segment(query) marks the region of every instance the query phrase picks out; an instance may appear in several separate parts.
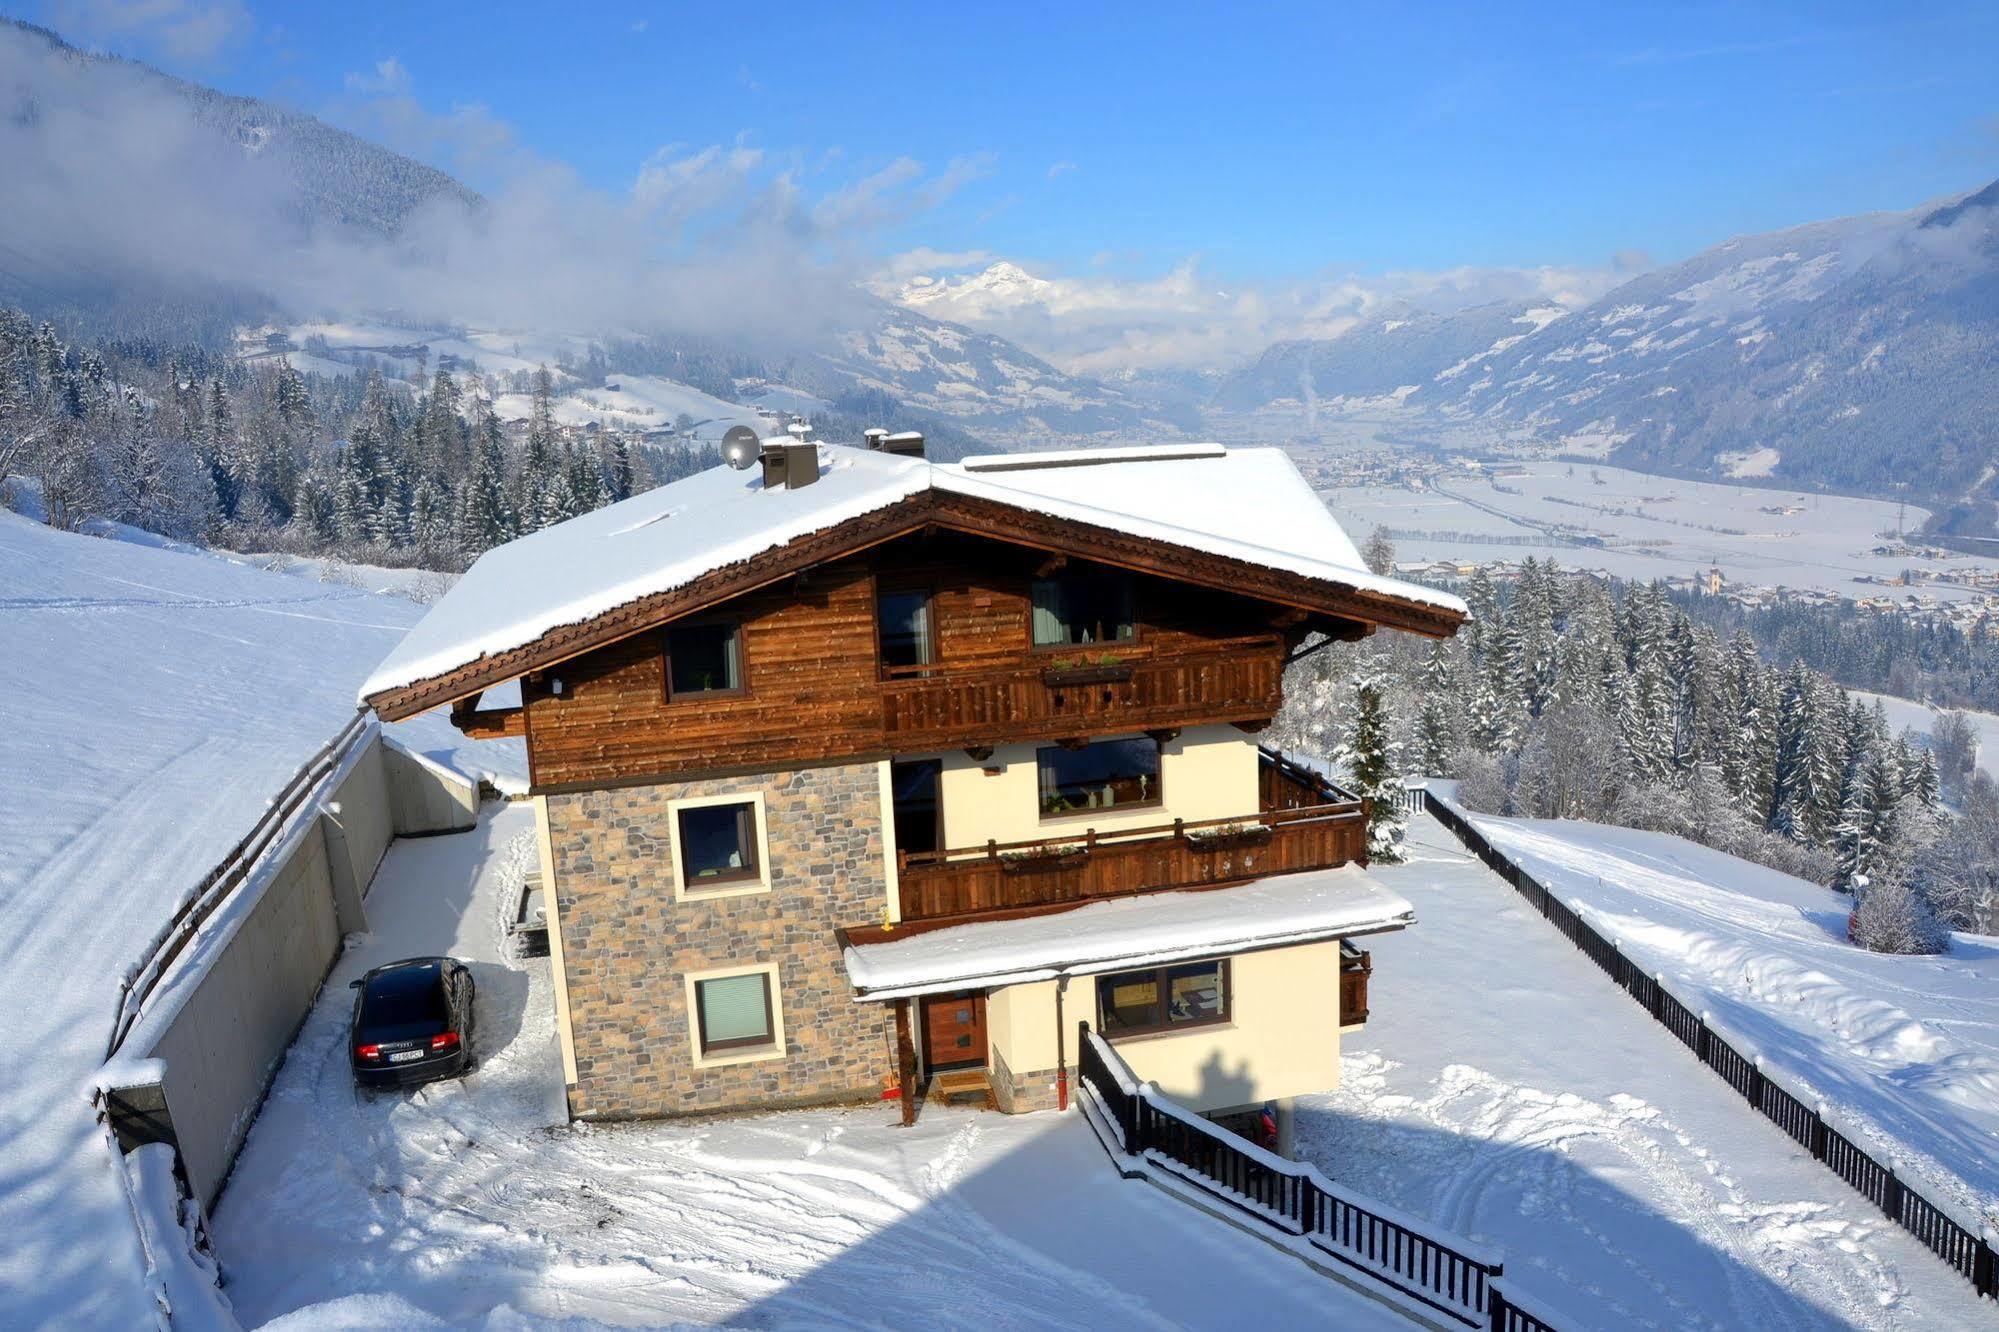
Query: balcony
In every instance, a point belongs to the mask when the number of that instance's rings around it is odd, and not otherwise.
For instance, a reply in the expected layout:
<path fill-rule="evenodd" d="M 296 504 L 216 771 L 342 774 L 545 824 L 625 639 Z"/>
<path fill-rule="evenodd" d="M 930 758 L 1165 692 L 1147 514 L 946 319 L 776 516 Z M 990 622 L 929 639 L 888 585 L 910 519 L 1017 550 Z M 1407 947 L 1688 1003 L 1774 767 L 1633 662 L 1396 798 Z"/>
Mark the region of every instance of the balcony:
<path fill-rule="evenodd" d="M 1281 874 L 1329 868 L 1364 859 L 1365 819 L 1359 802 L 1342 802 L 1263 811 L 1232 818 L 1164 824 L 1099 835 L 1094 829 L 1075 836 L 898 855 L 901 909 L 905 921 L 931 920 L 1016 908 L 1083 902 L 1157 891 L 1221 885 Z"/>
<path fill-rule="evenodd" d="M 1371 952 L 1358 947 L 1348 940 L 1341 940 L 1340 1021 L 1343 1030 L 1363 1025 L 1368 1019 L 1368 990 L 1371 973 Z"/>
<path fill-rule="evenodd" d="M 1282 644 L 1274 638 L 1258 638 L 1196 653 L 1156 657 L 1131 656 L 1107 663 L 1080 657 L 1062 669 L 1060 656 L 1030 659 L 998 670 L 957 671 L 942 667 L 892 668 L 882 684 L 883 730 L 895 749 L 909 750 L 1149 729 L 1165 726 L 1268 719 L 1281 703 Z"/>

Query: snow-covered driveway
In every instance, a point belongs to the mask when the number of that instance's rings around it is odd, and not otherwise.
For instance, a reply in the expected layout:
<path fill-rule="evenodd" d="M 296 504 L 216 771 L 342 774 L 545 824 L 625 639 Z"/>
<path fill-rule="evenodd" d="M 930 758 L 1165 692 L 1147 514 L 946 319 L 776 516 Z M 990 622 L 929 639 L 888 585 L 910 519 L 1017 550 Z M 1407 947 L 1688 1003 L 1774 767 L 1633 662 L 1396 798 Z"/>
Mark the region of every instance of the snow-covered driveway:
<path fill-rule="evenodd" d="M 1403 1321 L 1289 1257 L 1141 1183 L 1121 1180 L 1076 1114 L 1017 1117 L 929 1108 L 914 1130 L 898 1129 L 890 1106 L 698 1121 L 564 1127 L 546 959 L 515 961 L 501 945 L 501 888 L 524 863 L 533 825 L 527 806 L 491 807 L 475 833 L 396 843 L 368 901 L 372 934 L 342 959 L 280 1074 L 213 1220 L 228 1295 L 246 1326 L 295 1314 L 298 1325 L 388 1327 L 505 1323 L 510 1315 L 627 1325 L 725 1321 L 755 1326 L 1028 1327 L 1402 1327 Z M 478 1070 L 465 1079 L 368 1101 L 355 1096 L 345 1060 L 346 981 L 380 960 L 446 950 L 472 961 L 479 990 Z"/>
<path fill-rule="evenodd" d="M 1963 1281 L 1743 1103 L 1430 818 L 1411 823 L 1411 863 L 1369 871 L 1416 905 L 1416 926 L 1375 940 L 1369 1024 L 1346 1041 L 1340 1092 L 1308 1101 L 1299 1126 L 1301 1152 L 1342 1182 L 1506 1249 L 1509 1277 L 1592 1327 L 1757 1328 L 1871 1327 L 1920 1329 L 1990 1326 L 1994 1316 Z"/>

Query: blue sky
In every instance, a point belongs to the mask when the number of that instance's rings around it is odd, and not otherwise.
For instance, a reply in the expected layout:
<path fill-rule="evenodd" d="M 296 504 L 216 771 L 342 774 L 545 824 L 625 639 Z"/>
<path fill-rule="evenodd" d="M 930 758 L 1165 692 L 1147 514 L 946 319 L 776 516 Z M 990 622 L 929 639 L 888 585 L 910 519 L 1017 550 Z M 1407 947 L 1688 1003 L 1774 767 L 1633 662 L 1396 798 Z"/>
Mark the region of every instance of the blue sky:
<path fill-rule="evenodd" d="M 1922 200 L 1999 174 L 1999 5 L 1852 5 L 1082 6 L 1036 12 L 989 6 L 578 6 L 557 17 L 546 6 L 146 4 L 152 22 L 122 24 L 117 0 L 31 5 L 31 17 L 227 88 L 337 114 L 354 78 L 394 59 L 425 110 L 482 107 L 539 154 L 569 163 L 604 190 L 628 189 L 640 164 L 665 145 L 748 144 L 796 164 L 806 188 L 848 180 L 905 158 L 968 178 L 948 198 L 871 238 L 877 246 L 989 251 L 1064 270 L 1109 262 L 1143 271 L 1195 254 L 1221 276 L 1267 277 L 1326 268 L 1364 272 L 1474 265 L 1599 264 L 1619 250 L 1677 258 L 1732 234 Z M 159 14 L 216 17 L 178 43 Z"/>
<path fill-rule="evenodd" d="M 940 313 L 1000 329 L 1075 368 L 1220 363 L 1282 336 L 1330 336 L 1387 299 L 1447 308 L 1495 299 L 1582 301 L 1641 268 L 1683 257 L 1734 235 L 1924 201 L 1999 177 L 1999 4 L 1642 5 L 954 6 L 273 4 L 244 0 L 30 0 L 23 12 L 82 44 L 136 56 L 226 90 L 285 101 L 453 171 L 495 196 L 527 180 L 543 215 L 583 195 L 603 214 L 639 215 L 671 244 L 757 231 L 755 255 L 787 237 L 824 270 L 891 287 L 911 272 L 972 271 L 1002 257 L 1059 282 L 1051 294 L 1005 312 L 962 303 Z"/>

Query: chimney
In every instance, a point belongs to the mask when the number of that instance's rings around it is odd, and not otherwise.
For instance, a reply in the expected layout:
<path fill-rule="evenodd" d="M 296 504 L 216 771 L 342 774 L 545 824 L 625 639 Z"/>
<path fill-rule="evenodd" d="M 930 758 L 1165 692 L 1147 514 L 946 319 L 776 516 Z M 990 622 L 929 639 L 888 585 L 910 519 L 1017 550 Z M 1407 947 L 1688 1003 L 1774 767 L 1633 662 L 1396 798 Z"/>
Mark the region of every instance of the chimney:
<path fill-rule="evenodd" d="M 886 453 L 920 458 L 925 457 L 925 445 L 924 436 L 919 432 L 911 431 L 883 435 L 880 447 Z"/>
<path fill-rule="evenodd" d="M 763 466 L 763 479 L 766 490 L 780 486 L 794 490 L 813 483 L 819 478 L 818 452 L 816 443 L 797 442 L 791 436 L 776 436 L 763 441 L 760 455 Z"/>
<path fill-rule="evenodd" d="M 786 488 L 794 490 L 816 482 L 820 475 L 817 444 L 802 442 L 784 447 Z"/>
<path fill-rule="evenodd" d="M 884 441 L 889 433 L 886 429 L 878 426 L 865 429 L 863 433 L 865 447 L 874 450 L 882 449 Z"/>

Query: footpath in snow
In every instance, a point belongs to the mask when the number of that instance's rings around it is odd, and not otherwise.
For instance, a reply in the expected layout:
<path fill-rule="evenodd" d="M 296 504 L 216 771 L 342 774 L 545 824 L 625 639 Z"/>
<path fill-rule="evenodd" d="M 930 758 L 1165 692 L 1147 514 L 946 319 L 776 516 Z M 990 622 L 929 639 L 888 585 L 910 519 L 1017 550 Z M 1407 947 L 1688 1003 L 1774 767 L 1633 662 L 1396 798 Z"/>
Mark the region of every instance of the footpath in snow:
<path fill-rule="evenodd" d="M 252 827 L 293 772 L 352 719 L 356 684 L 422 612 L 409 601 L 285 577 L 202 555 L 66 534 L 0 510 L 0 650 L 10 679 L 0 709 L 0 918 L 8 942 L 0 998 L 0 1327 L 150 1327 L 154 1312 L 117 1165 L 94 1121 L 88 1092 L 110 1034 L 121 978 L 199 879 Z M 465 762 L 505 783 L 519 752 L 491 744 L 477 761 L 440 717 L 424 717 L 406 733 L 409 746 Z"/>
<path fill-rule="evenodd" d="M 491 805 L 476 832 L 395 844 L 367 902 L 372 931 L 344 956 L 295 1044 L 212 1221 L 228 1297 L 244 1326 L 516 1326 L 520 1317 L 566 1324 L 1046 1328 L 1406 1327 L 1401 1317 L 1267 1245 L 1143 1183 L 1122 1179 L 1078 1114 L 1019 1116 L 928 1107 L 914 1129 L 897 1128 L 893 1106 L 609 1126 L 564 1125 L 547 959 L 514 959 L 503 937 L 503 905 L 532 856 L 532 811 Z M 477 1070 L 464 1079 L 371 1098 L 355 1093 L 346 1060 L 347 980 L 382 961 L 436 950 L 468 959 L 478 988 Z"/>
<path fill-rule="evenodd" d="M 1505 1250 L 1508 1270 L 1527 1289 L 1546 1292 L 1587 1327 L 1931 1329 L 1988 1326 L 1994 1315 L 1963 1280 L 1751 1110 L 1431 818 L 1412 821 L 1410 863 L 1369 870 L 1416 907 L 1417 923 L 1407 931 L 1374 938 L 1369 1022 L 1344 1042 L 1342 1088 L 1301 1103 L 1299 1150 L 1336 1180 Z"/>
<path fill-rule="evenodd" d="M 1670 836 L 1573 821 L 1536 821 L 1477 817 L 1480 830 L 1697 1011 L 1706 1011 L 1742 1053 L 1762 1056 L 1767 1069 L 1809 1102 L 1826 1103 L 1844 1131 L 1935 1198 L 1990 1224 L 1999 1223 L 1999 938 L 1959 933 L 1949 953 L 1931 958 L 1878 954 L 1852 946 L 1844 938 L 1850 900 L 1821 887 Z"/>

